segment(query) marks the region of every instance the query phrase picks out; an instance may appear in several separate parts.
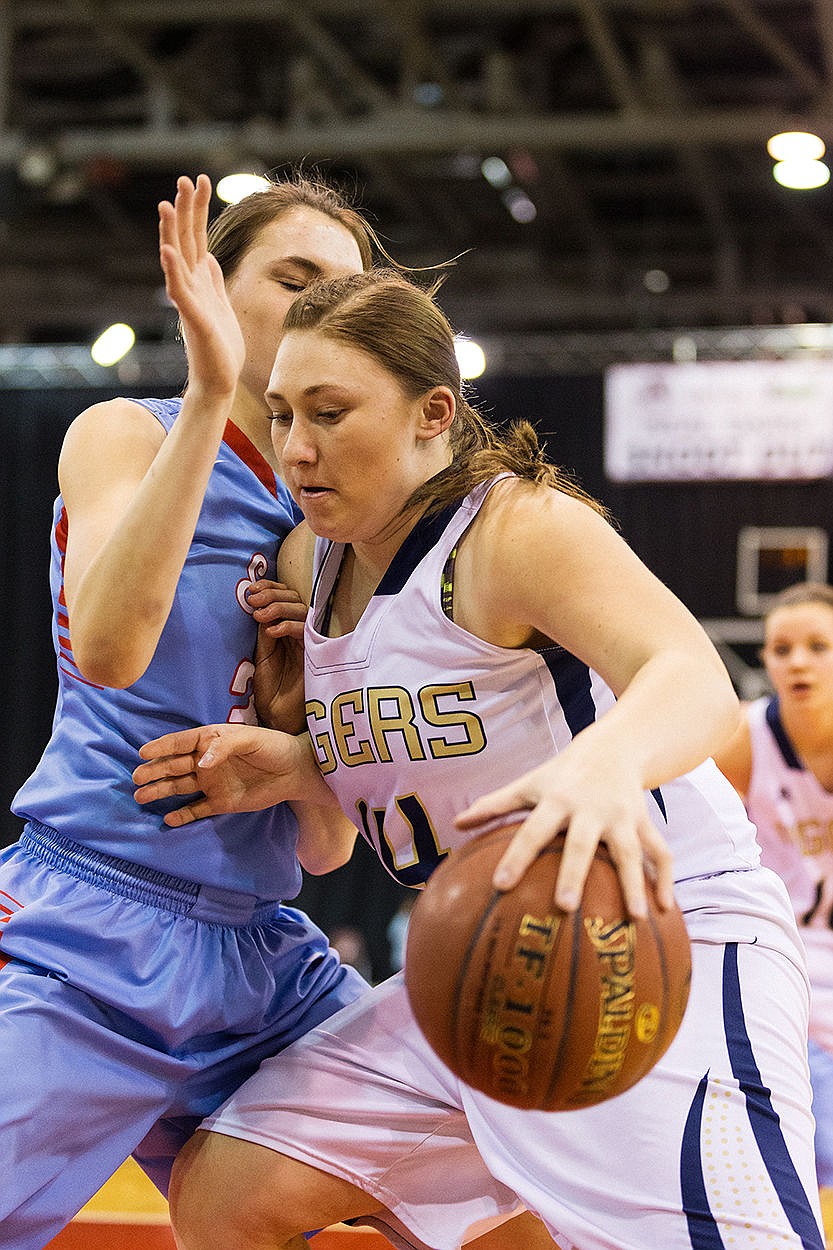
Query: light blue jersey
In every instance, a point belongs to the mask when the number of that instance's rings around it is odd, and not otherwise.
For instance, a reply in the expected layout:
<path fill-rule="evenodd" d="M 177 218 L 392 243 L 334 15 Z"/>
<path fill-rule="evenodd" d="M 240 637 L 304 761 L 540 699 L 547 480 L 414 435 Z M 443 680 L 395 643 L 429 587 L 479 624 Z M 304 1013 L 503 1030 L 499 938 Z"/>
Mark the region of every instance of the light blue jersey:
<path fill-rule="evenodd" d="M 63 585 L 68 519 L 61 496 L 56 500 L 51 545 L 52 631 L 58 666 L 59 690 L 52 736 L 37 768 L 15 797 L 13 811 L 25 819 L 34 820 L 87 847 L 173 875 L 273 899 L 295 897 L 302 883 L 295 856 L 296 826 L 289 808 L 279 806 L 266 813 L 221 816 L 177 829 L 164 826 L 162 816 L 181 800 L 138 806 L 131 777 L 141 745 L 168 732 L 198 725 L 241 720 L 254 722 L 252 679 L 256 626 L 245 598 L 250 581 L 275 575 L 277 543 L 300 519 L 288 491 L 243 433 L 229 423 L 209 484 L 170 614 L 149 667 L 140 679 L 125 690 L 102 688 L 84 679 L 74 662 Z M 181 399 L 141 401 L 169 431 L 181 407 Z M 132 607 L 127 600 L 119 608 L 128 617 Z"/>
<path fill-rule="evenodd" d="M 127 690 L 104 689 L 83 678 L 73 659 L 62 578 L 68 521 L 62 499 L 56 501 L 51 573 L 59 692 L 52 736 L 37 769 L 15 797 L 14 811 L 28 822 L 18 843 L 0 854 L 0 1174 L 0 1245 L 5 1250 L 41 1250 L 131 1152 L 165 1193 L 174 1156 L 205 1115 L 214 1110 L 261 1062 L 356 998 L 366 987 L 356 972 L 341 965 L 325 936 L 305 915 L 278 902 L 295 896 L 300 886 L 296 821 L 288 808 L 202 820 L 176 830 L 163 825 L 164 804 L 138 806 L 131 777 L 142 743 L 177 728 L 221 721 L 253 720 L 252 679 L 256 627 L 245 598 L 252 580 L 274 574 L 277 545 L 298 517 L 287 491 L 246 437 L 228 424 L 169 616 L 148 671 Z M 170 430 L 182 400 L 139 400 Z"/>

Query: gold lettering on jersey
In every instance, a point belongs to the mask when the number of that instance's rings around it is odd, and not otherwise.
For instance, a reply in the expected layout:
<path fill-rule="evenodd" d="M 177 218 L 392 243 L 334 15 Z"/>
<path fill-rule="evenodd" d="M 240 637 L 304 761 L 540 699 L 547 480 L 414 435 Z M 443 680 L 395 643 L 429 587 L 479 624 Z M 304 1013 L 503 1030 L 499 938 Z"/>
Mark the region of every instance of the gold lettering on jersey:
<path fill-rule="evenodd" d="M 390 762 L 392 758 L 388 743 L 388 734 L 401 734 L 410 760 L 423 760 L 425 755 L 415 722 L 416 714 L 409 692 L 402 687 L 370 687 L 367 693 L 368 714 L 371 733 L 380 762 Z"/>
<path fill-rule="evenodd" d="M 483 725 L 479 717 L 474 712 L 466 712 L 454 707 L 444 709 L 441 704 L 450 699 L 458 702 L 475 700 L 474 685 L 468 681 L 455 684 L 426 686 L 419 693 L 420 706 L 425 721 L 429 726 L 460 731 L 463 736 L 455 739 L 450 736 L 429 736 L 428 741 L 431 757 L 436 759 L 454 756 L 478 754 L 486 745 L 486 737 Z"/>
<path fill-rule="evenodd" d="M 599 963 L 600 991 L 599 1019 L 593 1052 L 587 1064 L 582 1084 L 588 1090 L 598 1091 L 611 1085 L 619 1075 L 625 1058 L 635 1013 L 634 979 L 636 928 L 632 921 L 620 920 L 612 923 L 599 918 L 585 918 L 584 923 L 586 933 L 596 953 Z"/>
<path fill-rule="evenodd" d="M 342 692 L 333 699 L 329 712 L 329 725 L 326 705 L 319 700 L 307 700 L 306 712 L 319 766 L 325 775 L 332 772 L 341 764 L 349 767 L 393 761 L 392 740 L 397 736 L 404 746 L 408 759 L 416 761 L 477 754 L 483 750 L 487 741 L 484 726 L 476 713 L 459 708 L 460 701 L 477 700 L 472 682 L 429 685 L 419 692 L 417 708 L 408 690 L 395 686 L 360 688 Z M 428 730 L 442 730 L 441 735 Z"/>
<path fill-rule="evenodd" d="M 783 841 L 796 847 L 803 856 L 812 857 L 833 850 L 833 820 L 824 820 L 812 819 L 798 820 L 788 827 L 779 821 L 776 825 L 777 833 Z"/>
<path fill-rule="evenodd" d="M 332 740 L 329 734 L 325 732 L 316 733 L 310 725 L 310 734 L 315 751 L 316 759 L 322 774 L 327 775 L 335 770 L 337 763 L 332 744 Z M 306 715 L 309 721 L 314 722 L 326 720 L 326 708 L 320 701 L 308 700 L 305 706 Z"/>
<path fill-rule="evenodd" d="M 356 740 L 355 724 L 348 714 L 351 710 L 355 714 L 361 714 L 364 709 L 363 691 L 359 690 L 352 690 L 339 695 L 332 701 L 331 718 L 333 737 L 339 758 L 345 765 L 350 766 L 374 762 L 374 754 L 369 741 L 360 739 L 354 748 L 350 744 Z"/>
<path fill-rule="evenodd" d="M 561 919 L 553 915 L 541 917 L 525 914 L 519 923 L 515 940 L 508 959 L 489 976 L 482 1004 L 479 1040 L 493 1050 L 491 1060 L 494 1092 L 517 1098 L 526 1094 L 529 1083 L 529 1053 L 536 1037 L 540 1037 L 547 1024 L 546 1014 L 541 1008 L 546 963 L 555 941 Z"/>

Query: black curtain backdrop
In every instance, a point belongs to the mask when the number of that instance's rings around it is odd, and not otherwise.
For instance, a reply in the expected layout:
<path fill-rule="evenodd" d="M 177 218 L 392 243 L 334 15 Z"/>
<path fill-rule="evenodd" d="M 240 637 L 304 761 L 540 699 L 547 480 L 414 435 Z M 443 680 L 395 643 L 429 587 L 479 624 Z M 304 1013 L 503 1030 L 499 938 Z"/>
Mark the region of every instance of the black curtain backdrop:
<path fill-rule="evenodd" d="M 522 416 L 534 422 L 545 437 L 550 458 L 571 471 L 584 487 L 608 506 L 629 543 L 654 571 L 700 617 L 734 617 L 737 531 L 744 525 L 819 526 L 831 533 L 833 482 L 787 483 L 736 482 L 630 485 L 608 483 L 603 470 L 603 379 L 601 375 L 479 379 L 474 398 L 496 420 Z M 0 514 L 2 573 L 2 627 L 6 658 L 0 682 L 4 719 L 3 750 L 0 759 L 0 846 L 17 838 L 21 824 L 8 811 L 14 793 L 36 763 L 50 730 L 56 688 L 54 655 L 51 642 L 48 579 L 49 539 L 59 448 L 71 419 L 86 406 L 116 394 L 138 394 L 123 386 L 111 392 L 95 389 L 0 390 L 0 417 L 3 441 L 0 465 L 3 505 Z M 178 392 L 174 384 L 163 394 Z"/>

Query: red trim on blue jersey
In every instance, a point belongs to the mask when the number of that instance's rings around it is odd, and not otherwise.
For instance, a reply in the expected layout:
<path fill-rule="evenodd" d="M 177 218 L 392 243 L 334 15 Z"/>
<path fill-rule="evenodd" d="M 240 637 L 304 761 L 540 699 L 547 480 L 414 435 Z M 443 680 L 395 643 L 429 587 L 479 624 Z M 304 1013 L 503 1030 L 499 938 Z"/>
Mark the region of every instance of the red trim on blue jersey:
<path fill-rule="evenodd" d="M 56 546 L 60 554 L 61 584 L 58 599 L 59 606 L 67 608 L 63 583 L 64 567 L 68 537 L 68 516 L 66 508 L 62 503 L 60 515 L 54 530 Z M 62 621 L 59 617 L 60 624 L 69 627 L 68 609 Z"/>
<path fill-rule="evenodd" d="M 246 464 L 274 498 L 278 497 L 277 484 L 274 472 L 266 460 L 244 432 L 229 420 L 226 424 L 223 440 L 236 455 Z"/>
<path fill-rule="evenodd" d="M 79 672 L 70 670 L 62 664 L 59 664 L 59 669 L 65 674 L 84 684 L 99 690 L 106 688 L 103 685 L 94 683 L 82 677 Z M 71 657 L 66 657 L 72 663 Z"/>
<path fill-rule="evenodd" d="M 66 507 L 62 506 L 60 517 L 55 527 L 55 535 L 58 548 L 64 556 L 66 552 L 68 531 L 68 520 Z"/>

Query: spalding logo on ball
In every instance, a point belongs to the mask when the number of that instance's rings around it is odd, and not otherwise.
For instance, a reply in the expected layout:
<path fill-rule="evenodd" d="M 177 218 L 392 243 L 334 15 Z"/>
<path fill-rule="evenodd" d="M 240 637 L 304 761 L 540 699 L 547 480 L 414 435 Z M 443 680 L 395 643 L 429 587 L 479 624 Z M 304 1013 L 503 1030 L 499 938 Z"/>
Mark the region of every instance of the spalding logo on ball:
<path fill-rule="evenodd" d="M 439 865 L 415 905 L 409 922 L 405 961 L 405 981 L 414 1016 L 435 1053 L 466 1083 L 499 1101 L 520 1108 L 559 1111 L 588 1107 L 626 1091 L 644 1076 L 667 1050 L 682 1021 L 688 998 L 691 970 L 689 937 L 679 908 L 661 912 L 648 882 L 649 913 L 646 919 L 633 920 L 627 915 L 618 875 L 605 846 L 597 848 L 578 911 L 569 915 L 555 908 L 553 896 L 563 845 L 563 836 L 542 851 L 514 890 L 499 893 L 491 885 L 492 873 L 518 826 L 516 822 L 472 839 Z"/>

